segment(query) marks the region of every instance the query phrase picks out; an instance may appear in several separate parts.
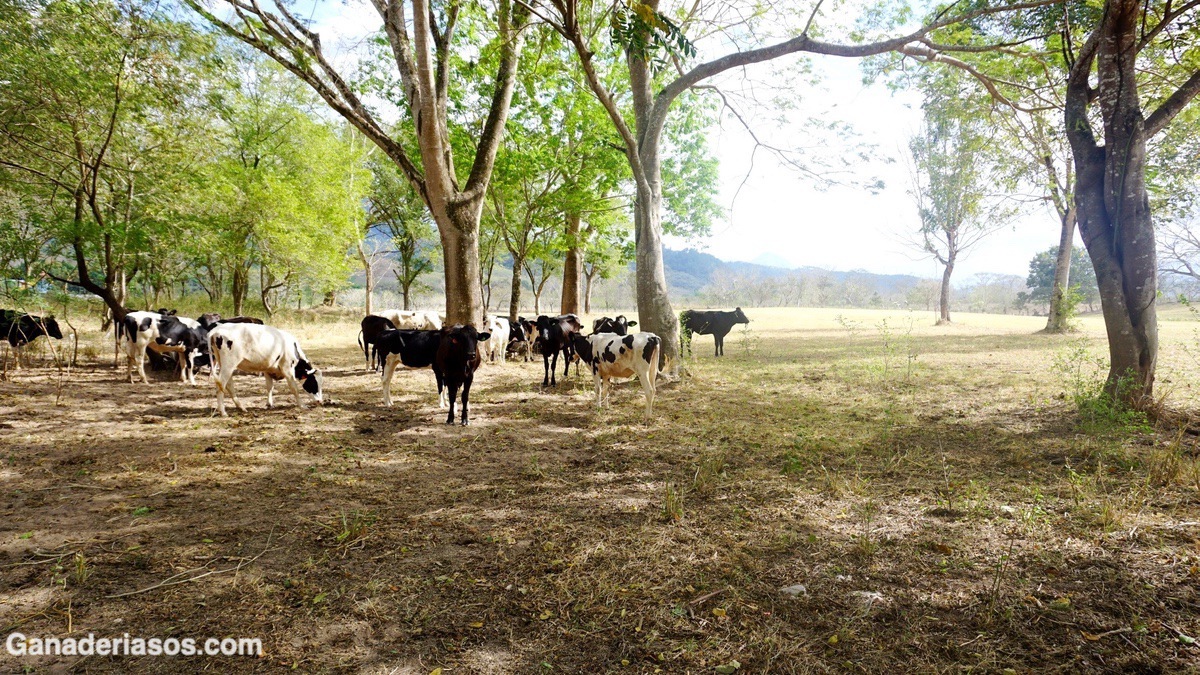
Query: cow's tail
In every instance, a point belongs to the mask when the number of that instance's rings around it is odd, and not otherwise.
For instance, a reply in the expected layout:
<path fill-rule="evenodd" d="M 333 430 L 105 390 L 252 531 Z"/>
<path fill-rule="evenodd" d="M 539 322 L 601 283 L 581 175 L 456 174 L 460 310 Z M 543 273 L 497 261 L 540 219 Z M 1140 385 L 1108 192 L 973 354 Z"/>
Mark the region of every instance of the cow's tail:
<path fill-rule="evenodd" d="M 682 310 L 679 315 L 680 323 L 680 348 L 679 353 L 681 358 L 687 353 L 691 352 L 691 344 L 692 332 L 688 326 L 691 310 Z"/>
<path fill-rule="evenodd" d="M 658 337 L 651 358 L 651 363 L 661 363 L 655 376 L 656 381 L 660 378 L 664 378 L 664 373 L 669 373 L 670 361 L 669 355 L 666 359 L 661 358 L 663 353 L 662 346 L 662 339 Z"/>
<path fill-rule="evenodd" d="M 214 382 L 219 382 L 218 378 L 221 368 L 221 351 L 217 343 L 221 336 L 210 334 L 207 339 L 210 355 L 210 361 L 211 377 Z"/>
<path fill-rule="evenodd" d="M 360 329 L 358 336 L 358 344 L 360 348 L 364 354 L 364 359 L 369 359 L 369 353 L 366 345 L 364 341 L 364 332 Z"/>

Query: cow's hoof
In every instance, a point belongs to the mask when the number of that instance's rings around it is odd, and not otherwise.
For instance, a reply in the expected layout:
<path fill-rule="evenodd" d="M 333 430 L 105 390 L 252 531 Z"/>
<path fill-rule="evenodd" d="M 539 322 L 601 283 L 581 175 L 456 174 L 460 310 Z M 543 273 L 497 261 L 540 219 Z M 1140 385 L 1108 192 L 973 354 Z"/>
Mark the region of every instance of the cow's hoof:
<path fill-rule="evenodd" d="M 453 417 L 449 419 L 447 419 L 446 424 L 449 425 L 453 425 L 454 423 Z"/>
<path fill-rule="evenodd" d="M 461 421 L 461 426 L 469 426 L 470 423 L 469 420 L 465 419 Z"/>

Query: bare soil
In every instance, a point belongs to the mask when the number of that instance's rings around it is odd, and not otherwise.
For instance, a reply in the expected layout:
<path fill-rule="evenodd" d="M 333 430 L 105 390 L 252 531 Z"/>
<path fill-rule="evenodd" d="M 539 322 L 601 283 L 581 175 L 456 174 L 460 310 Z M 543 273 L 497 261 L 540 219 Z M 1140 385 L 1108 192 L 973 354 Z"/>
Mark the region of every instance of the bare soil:
<path fill-rule="evenodd" d="M 686 377 L 662 387 L 653 418 L 645 420 L 637 382 L 618 387 L 611 408 L 594 409 L 590 377 L 573 376 L 543 391 L 541 362 L 483 366 L 475 380 L 471 427 L 446 426 L 429 371 L 398 373 L 394 408 L 381 408 L 378 375 L 365 373 L 350 324 L 311 330 L 307 353 L 323 370 L 330 404 L 302 411 L 278 388 L 274 410 L 266 410 L 261 377 L 235 380 L 250 412 L 213 417 L 214 392 L 205 375 L 194 388 L 169 379 L 134 386 L 101 355 L 62 379 L 45 363 L 0 381 L 0 626 L 29 636 L 262 637 L 263 658 L 0 657 L 3 669 L 38 672 L 246 672 L 465 673 L 715 673 L 818 672 L 1200 672 L 1200 479 L 1195 436 L 1184 427 L 1086 427 L 1052 370 L 1055 355 L 1079 338 L 1032 335 L 1025 325 L 880 328 L 816 326 L 798 314 L 767 321 L 727 340 L 728 357 L 713 359 L 710 338 L 700 337 Z M 1163 368 L 1188 406 L 1185 369 Z"/>

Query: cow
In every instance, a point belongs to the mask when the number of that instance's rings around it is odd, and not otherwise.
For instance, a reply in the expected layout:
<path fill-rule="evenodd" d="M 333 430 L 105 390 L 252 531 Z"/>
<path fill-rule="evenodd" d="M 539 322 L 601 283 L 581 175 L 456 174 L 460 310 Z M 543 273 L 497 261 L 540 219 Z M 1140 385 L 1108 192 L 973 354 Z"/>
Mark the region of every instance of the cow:
<path fill-rule="evenodd" d="M 610 333 L 600 333 L 585 337 L 580 335 L 572 335 L 572 345 L 575 353 L 579 359 L 590 366 L 594 378 L 597 406 L 601 408 L 606 397 L 604 390 L 606 386 L 611 390 L 611 379 L 637 376 L 641 383 L 645 395 L 647 416 L 652 414 L 659 360 L 661 349 L 661 339 L 653 333 L 635 333 L 623 336 Z"/>
<path fill-rule="evenodd" d="M 399 310 L 387 309 L 376 312 L 376 316 L 381 316 L 391 321 L 397 330 L 438 330 L 442 327 L 443 321 L 437 312 L 429 311 Z"/>
<path fill-rule="evenodd" d="M 300 393 L 301 387 L 319 404 L 323 403 L 322 374 L 308 360 L 295 337 L 289 333 L 273 327 L 251 324 L 220 324 L 208 333 L 208 342 L 213 364 L 213 381 L 217 389 L 217 412 L 223 417 L 227 416 L 224 399 L 226 394 L 243 413 L 245 408 L 236 396 L 232 384 L 235 370 L 263 374 L 267 385 L 267 408 L 273 408 L 273 388 L 277 380 L 286 380 L 295 397 L 298 409 L 306 408 Z"/>
<path fill-rule="evenodd" d="M 184 317 L 168 316 L 157 321 L 157 330 L 153 345 L 147 344 L 154 352 L 175 351 L 182 381 L 186 381 L 192 385 L 196 384 L 194 377 L 196 369 L 210 363 L 207 339 L 210 330 L 200 323 Z"/>
<path fill-rule="evenodd" d="M 490 335 L 489 339 L 480 341 L 480 346 L 490 362 L 494 362 L 498 359 L 502 363 L 506 361 L 507 344 L 506 339 L 510 334 L 510 325 L 508 319 L 496 316 L 485 317 L 484 325 Z"/>
<path fill-rule="evenodd" d="M 5 309 L 0 309 L 0 332 L 8 341 L 14 353 L 16 368 L 20 369 L 21 353 L 24 346 L 43 335 L 56 339 L 62 339 L 63 335 L 59 326 L 53 316 L 40 317 Z"/>
<path fill-rule="evenodd" d="M 505 347 L 506 355 L 510 352 L 515 356 L 522 356 L 526 362 L 531 361 L 531 349 L 530 351 L 532 326 L 527 319 L 519 316 L 517 322 L 512 322 L 509 329 L 508 340 Z"/>
<path fill-rule="evenodd" d="M 449 409 L 446 424 L 453 424 L 455 413 L 454 407 L 460 385 L 462 392 L 461 426 L 469 426 L 469 394 L 475 371 L 482 361 L 479 351 L 479 343 L 491 339 L 490 332 L 477 332 L 473 325 L 445 326 L 442 330 L 433 368 L 439 382 L 439 390 L 443 381 L 449 393 Z"/>
<path fill-rule="evenodd" d="M 575 314 L 567 314 L 556 317 L 540 315 L 534 324 L 537 336 L 535 343 L 543 357 L 545 372 L 543 386 L 556 386 L 555 373 L 559 352 L 563 352 L 566 363 L 565 378 L 568 374 L 572 350 L 571 335 L 581 333 L 582 325 Z"/>
<path fill-rule="evenodd" d="M 714 336 L 715 356 L 722 356 L 724 352 L 724 339 L 735 324 L 746 324 L 750 321 L 739 306 L 733 311 L 707 311 L 685 310 L 680 314 L 681 330 L 681 351 L 691 352 L 691 337 L 693 333 L 703 335 L 710 334 Z"/>
<path fill-rule="evenodd" d="M 175 318 L 173 314 L 164 314 L 158 311 L 130 311 L 117 326 L 117 335 L 119 343 L 126 356 L 130 382 L 134 383 L 135 363 L 137 374 L 141 376 L 143 384 L 149 382 L 144 365 L 147 348 L 160 353 L 176 353 L 186 351 L 185 347 L 178 345 L 164 345 L 157 342 L 159 335 L 159 323 L 167 319 L 177 320 L 182 323 L 189 322 L 197 327 L 200 323 L 190 319 Z M 181 372 L 181 381 L 185 378 Z M 189 328 L 194 326 L 186 324 Z"/>
<path fill-rule="evenodd" d="M 375 344 L 378 358 L 383 362 L 382 385 L 383 405 L 389 407 L 393 404 L 390 394 L 391 382 L 396 368 L 401 366 L 413 369 L 432 368 L 434 363 L 441 340 L 441 332 L 430 330 L 393 330 L 384 330 L 377 339 Z M 438 392 L 439 408 L 446 407 L 443 381 L 440 373 L 434 369 Z"/>
<path fill-rule="evenodd" d="M 593 334 L 606 333 L 610 333 L 620 335 L 626 335 L 629 328 L 637 325 L 637 321 L 628 321 L 624 315 L 619 315 L 615 318 L 603 317 L 593 322 Z"/>
<path fill-rule="evenodd" d="M 364 354 L 367 370 L 378 370 L 377 349 L 374 343 L 385 330 L 395 330 L 395 326 L 388 318 L 373 315 L 368 315 L 362 319 L 358 343 Z"/>

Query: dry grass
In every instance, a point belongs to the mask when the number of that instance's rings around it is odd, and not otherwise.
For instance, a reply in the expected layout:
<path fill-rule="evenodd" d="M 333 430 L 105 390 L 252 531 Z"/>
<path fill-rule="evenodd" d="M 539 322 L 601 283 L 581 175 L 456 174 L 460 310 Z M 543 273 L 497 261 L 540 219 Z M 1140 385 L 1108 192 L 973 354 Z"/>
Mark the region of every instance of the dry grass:
<path fill-rule="evenodd" d="M 469 429 L 442 425 L 429 372 L 398 375 L 395 408 L 380 408 L 377 376 L 364 374 L 351 322 L 292 327 L 325 374 L 333 405 L 300 413 L 286 396 L 267 412 L 258 379 L 241 379 L 250 413 L 214 419 L 210 386 L 130 385 L 108 365 L 83 364 L 57 402 L 53 368 L 27 369 L 0 384 L 0 581 L 0 625 L 29 635 L 260 636 L 268 652 L 264 659 L 66 659 L 58 665 L 94 672 L 271 671 L 398 673 L 711 672 L 736 660 L 744 672 L 1179 672 L 1200 670 L 1200 543 L 1200 478 L 1195 435 L 1179 430 L 1085 433 L 1052 368 L 1055 354 L 1082 337 L 1103 347 L 1096 318 L 1078 336 L 1038 336 L 1039 318 L 959 315 L 956 325 L 934 328 L 929 316 L 834 310 L 752 310 L 750 330 L 729 337 L 726 358 L 714 360 L 709 337 L 698 337 L 688 376 L 662 390 L 652 422 L 643 420 L 639 387 L 617 387 L 611 409 L 593 409 L 590 380 L 572 375 L 555 390 L 541 391 L 541 363 L 485 366 L 477 377 Z M 1177 409 L 1196 409 L 1193 322 L 1164 320 L 1160 379 Z M 184 570 L 238 569 L 116 600 L 107 597 L 151 586 Z M 52 669 L 54 660 L 4 658 L 6 668 Z M 111 351 L 90 335 L 90 343 L 103 364 Z"/>

